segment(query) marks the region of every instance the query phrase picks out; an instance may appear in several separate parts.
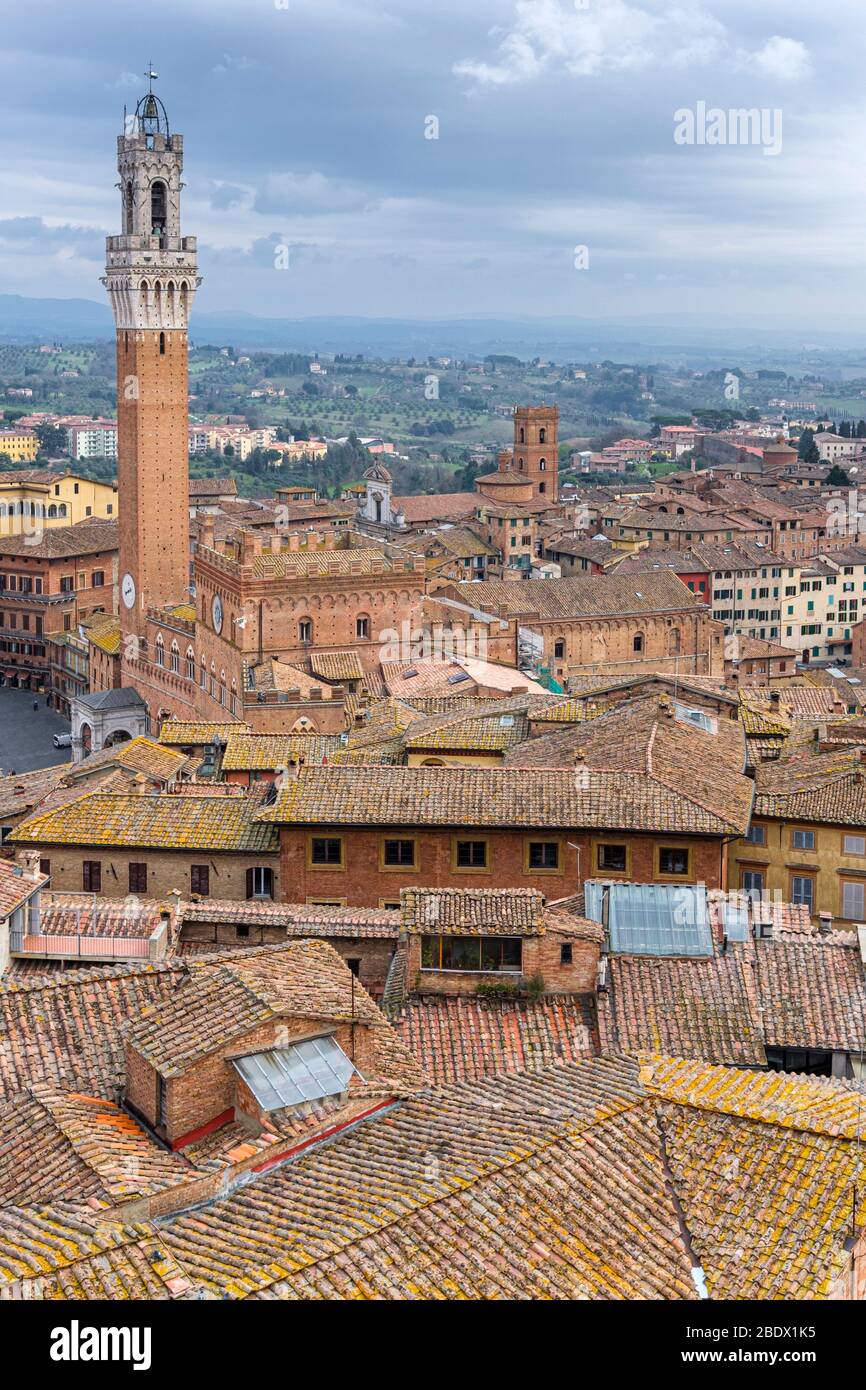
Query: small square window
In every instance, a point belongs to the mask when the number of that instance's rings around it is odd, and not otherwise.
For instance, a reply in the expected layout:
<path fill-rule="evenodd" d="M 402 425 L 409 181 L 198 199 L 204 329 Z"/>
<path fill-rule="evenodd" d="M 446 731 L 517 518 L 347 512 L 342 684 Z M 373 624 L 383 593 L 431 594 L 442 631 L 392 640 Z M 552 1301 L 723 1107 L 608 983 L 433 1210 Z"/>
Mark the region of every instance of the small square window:
<path fill-rule="evenodd" d="M 557 842 L 542 841 L 529 843 L 528 863 L 530 870 L 557 870 L 559 866 L 559 846 Z"/>
<path fill-rule="evenodd" d="M 815 832 L 810 830 L 795 829 L 793 832 L 792 841 L 793 847 L 797 849 L 808 850 L 814 850 L 815 846 Z"/>
<path fill-rule="evenodd" d="M 682 847 L 661 847 L 659 851 L 659 874 L 686 876 L 689 871 L 689 849 Z"/>
<path fill-rule="evenodd" d="M 597 848 L 598 869 L 616 872 L 625 872 L 627 867 L 627 855 L 626 846 L 621 844 L 600 844 Z"/>
<path fill-rule="evenodd" d="M 313 865 L 334 866 L 342 866 L 342 842 L 340 838 L 313 837 L 311 843 L 311 861 Z"/>
<path fill-rule="evenodd" d="M 562 943 L 560 950 L 560 964 L 564 966 L 569 966 L 573 964 L 573 947 L 571 943 Z"/>
<path fill-rule="evenodd" d="M 456 863 L 458 868 L 487 868 L 487 842 L 482 840 L 458 840 L 456 847 Z"/>
<path fill-rule="evenodd" d="M 398 867 L 415 868 L 415 841 L 411 839 L 385 839 L 383 846 L 383 864 L 388 867 Z"/>

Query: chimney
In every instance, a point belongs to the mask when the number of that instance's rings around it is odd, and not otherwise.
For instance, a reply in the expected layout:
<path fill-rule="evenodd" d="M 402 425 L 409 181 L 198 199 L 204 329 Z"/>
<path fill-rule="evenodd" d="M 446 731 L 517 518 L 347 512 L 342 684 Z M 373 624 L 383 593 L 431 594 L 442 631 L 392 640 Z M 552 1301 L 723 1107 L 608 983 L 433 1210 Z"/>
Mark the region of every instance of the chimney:
<path fill-rule="evenodd" d="M 205 519 L 200 523 L 198 531 L 198 548 L 205 548 L 214 549 L 215 543 L 215 534 L 214 523 L 212 519 Z"/>
<path fill-rule="evenodd" d="M 22 877 L 31 881 L 36 881 L 41 877 L 40 868 L 40 850 L 23 849 L 18 851 L 16 858 Z"/>
<path fill-rule="evenodd" d="M 584 747 L 578 747 L 574 749 L 573 758 L 573 765 L 577 767 L 585 764 L 586 751 Z"/>
<path fill-rule="evenodd" d="M 826 935 L 832 932 L 833 914 L 825 910 L 819 912 L 819 934 Z"/>
<path fill-rule="evenodd" d="M 774 688 L 770 693 L 770 702 L 772 706 L 777 707 L 780 705 L 780 692 Z"/>

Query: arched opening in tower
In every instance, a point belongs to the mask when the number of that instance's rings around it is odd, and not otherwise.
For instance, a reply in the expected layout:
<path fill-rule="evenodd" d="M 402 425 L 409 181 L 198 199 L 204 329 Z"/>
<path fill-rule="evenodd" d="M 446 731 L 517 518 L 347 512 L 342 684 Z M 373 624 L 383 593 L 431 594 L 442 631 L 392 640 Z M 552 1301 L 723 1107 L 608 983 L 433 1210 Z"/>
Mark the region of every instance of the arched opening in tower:
<path fill-rule="evenodd" d="M 151 187 L 151 235 L 159 237 L 161 247 L 165 246 L 166 224 L 166 185 L 160 180 L 155 180 Z"/>

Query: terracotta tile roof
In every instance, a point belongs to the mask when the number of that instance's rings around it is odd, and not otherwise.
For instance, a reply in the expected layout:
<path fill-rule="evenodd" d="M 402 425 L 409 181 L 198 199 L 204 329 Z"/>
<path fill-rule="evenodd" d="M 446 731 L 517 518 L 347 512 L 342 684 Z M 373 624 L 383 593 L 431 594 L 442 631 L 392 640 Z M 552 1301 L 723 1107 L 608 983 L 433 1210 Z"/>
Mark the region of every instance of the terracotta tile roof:
<path fill-rule="evenodd" d="M 232 734 L 243 732 L 251 732 L 251 726 L 242 721 L 212 722 L 204 721 L 198 722 L 167 720 L 162 724 L 158 741 L 163 744 L 186 746 L 202 745 L 211 743 L 217 738 L 225 739 Z"/>
<path fill-rule="evenodd" d="M 177 905 L 180 923 L 212 923 L 284 928 L 288 936 L 319 937 L 396 938 L 400 929 L 399 913 L 392 909 L 257 902 L 224 901 L 210 898 L 195 902 L 184 901 Z M 200 944 L 189 942 L 187 946 Z"/>
<path fill-rule="evenodd" d="M 0 923 L 2 923 L 36 891 L 48 883 L 48 877 L 40 874 L 36 879 L 25 877 L 19 866 L 0 859 Z"/>
<path fill-rule="evenodd" d="M 560 699 L 553 703 L 531 710 L 532 723 L 551 724 L 581 723 L 603 712 L 603 706 L 590 701 L 584 696 L 576 696 L 565 699 Z"/>
<path fill-rule="evenodd" d="M 178 1155 L 171 1154 L 156 1145 L 138 1123 L 111 1101 L 36 1083 L 19 1102 L 0 1107 L 0 1206 L 46 1201 L 94 1199 L 110 1205 L 167 1188 L 185 1180 L 190 1174 L 189 1165 Z"/>
<path fill-rule="evenodd" d="M 41 1082 L 112 1099 L 125 1077 L 124 1051 L 120 1034 L 121 1024 L 138 1015 L 145 1004 L 169 997 L 181 977 L 179 966 L 127 965 L 94 967 L 31 978 L 1 977 L 0 986 L 0 1100 L 11 1100 L 33 1083 Z"/>
<path fill-rule="evenodd" d="M 772 691 L 778 690 L 779 698 L 778 706 L 771 702 L 771 688 L 760 686 L 749 687 L 744 693 L 746 701 L 752 706 L 772 705 L 772 713 L 788 718 L 793 715 L 811 717 L 832 714 L 836 708 L 838 698 L 833 690 L 828 687 L 808 686 L 795 686 L 773 687 Z"/>
<path fill-rule="evenodd" d="M 412 933 L 429 933 L 452 935 L 506 935 L 531 936 L 544 934 L 544 896 L 540 891 L 529 889 L 431 889 L 406 888 L 400 891 L 402 928 Z"/>
<path fill-rule="evenodd" d="M 119 617 L 112 614 L 94 614 L 88 616 L 82 623 L 88 641 L 110 655 L 116 655 L 119 651 L 121 638 Z"/>
<path fill-rule="evenodd" d="M 658 1119 L 682 1210 L 711 1299 L 806 1300 L 827 1298 L 832 1282 L 847 1267 L 846 1239 L 852 1226 L 852 1200 L 861 1164 L 856 1145 L 814 1133 L 796 1132 L 680 1105 L 658 1106 Z M 854 1219 L 860 1229 L 866 1211 L 861 1203 Z"/>
<path fill-rule="evenodd" d="M 171 793 L 106 794 L 98 790 L 84 795 L 60 809 L 33 816 L 18 826 L 9 839 L 18 844 L 75 844 L 93 846 L 137 846 L 178 850 L 207 849 L 215 852 L 276 853 L 279 839 L 274 829 L 257 819 L 260 804 L 252 797 L 239 795 L 230 797 L 178 796 Z"/>
<path fill-rule="evenodd" d="M 239 1037 L 266 1021 L 291 1015 L 334 1022 L 354 1019 L 370 1027 L 377 1066 L 367 1081 L 391 1094 L 405 1094 L 418 1087 L 421 1080 L 417 1065 L 393 1035 L 389 1025 L 361 985 L 357 983 L 336 951 L 324 941 L 307 939 L 243 952 L 231 951 L 184 963 L 188 977 L 172 998 L 144 1010 L 127 1026 L 126 1039 L 162 1076 L 175 1076 L 231 1038 Z"/>
<path fill-rule="evenodd" d="M 176 618 L 188 623 L 194 623 L 196 620 L 196 609 L 194 603 L 175 603 L 168 606 L 163 610 L 168 618 Z"/>
<path fill-rule="evenodd" d="M 510 750 L 504 757 L 505 767 L 541 769 L 566 767 L 584 769 L 588 778 L 604 773 L 629 772 L 636 787 L 640 782 L 665 789 L 695 803 L 696 816 L 709 815 L 731 827 L 748 826 L 754 786 L 743 774 L 746 752 L 742 728 L 733 720 L 715 719 L 713 733 L 677 716 L 675 702 L 651 696 L 618 704 L 591 721 L 556 732 L 542 734 Z"/>
<path fill-rule="evenodd" d="M 473 514 L 482 499 L 474 492 L 467 493 L 441 493 L 433 495 L 421 495 L 391 496 L 392 510 L 403 512 L 407 524 L 419 524 L 423 522 L 436 521 L 454 517 L 458 518 Z"/>
<path fill-rule="evenodd" d="M 197 477 L 189 479 L 189 497 L 210 496 L 218 496 L 222 495 L 237 496 L 237 480 L 233 477 L 218 478 L 204 477 Z"/>
<path fill-rule="evenodd" d="M 64 763 L 32 772 L 10 775 L 0 778 L 0 816 L 18 815 L 38 805 L 48 793 L 53 790 L 69 770 L 69 764 Z"/>
<path fill-rule="evenodd" d="M 659 1052 L 675 1056 L 758 1068 L 766 1065 L 759 1010 L 751 976 L 751 963 L 739 949 L 731 949 L 724 955 L 692 959 L 613 955 L 608 958 L 608 994 L 600 996 L 599 1017 L 603 1049 L 612 1052 Z"/>
<path fill-rule="evenodd" d="M 382 662 L 382 674 L 388 693 L 402 700 L 413 701 L 416 697 L 445 696 L 452 694 L 464 696 L 477 690 L 478 686 L 467 674 L 462 665 L 455 661 L 419 660 L 412 662 Z"/>
<path fill-rule="evenodd" d="M 670 571 L 636 576 L 612 574 L 549 580 L 529 580 L 517 583 L 503 580 L 463 583 L 454 586 L 458 598 L 476 608 L 497 613 L 502 609 L 512 618 L 535 613 L 542 619 L 586 618 L 696 609 L 702 606 L 694 594 Z"/>
<path fill-rule="evenodd" d="M 405 747 L 484 747 L 503 748 L 529 737 L 529 721 L 559 699 L 550 693 L 536 694 L 524 693 L 496 698 L 462 698 L 451 703 L 442 699 L 440 709 L 422 715 L 415 700 L 411 702 L 419 716 L 409 729 L 404 741 Z"/>
<path fill-rule="evenodd" d="M 799 904 L 779 902 L 756 896 L 751 901 L 752 920 L 756 927 L 771 926 L 773 937 L 780 933 L 814 934 L 814 928 L 808 904 L 804 903 Z"/>
<path fill-rule="evenodd" d="M 429 553 L 432 547 L 435 556 L 435 549 L 443 550 L 448 554 L 461 558 L 470 558 L 480 555 L 494 556 L 498 554 L 497 548 L 486 541 L 468 526 L 453 526 L 446 530 L 439 529 L 432 535 L 426 534 L 412 538 L 406 545 L 405 549 L 425 550 Z"/>
<path fill-rule="evenodd" d="M 404 703 L 423 717 L 432 717 L 440 714 L 456 718 L 461 714 L 468 716 L 487 709 L 491 701 L 491 697 L 478 694 L 426 696 L 420 695 L 406 695 L 403 699 Z M 518 695 L 517 699 L 521 700 L 525 698 Z"/>
<path fill-rule="evenodd" d="M 235 1298 L 266 1292 L 286 1298 L 696 1297 L 666 1183 L 651 1115 L 641 1116 L 632 1067 L 600 1060 L 533 1074 L 482 1079 L 417 1096 L 218 1203 L 174 1219 L 163 1231 L 172 1253 L 206 1289 Z M 610 1203 L 610 1173 L 631 1173 Z"/>
<path fill-rule="evenodd" d="M 67 777 L 75 779 L 103 765 L 115 764 L 132 772 L 140 772 L 162 781 L 167 781 L 188 765 L 188 757 L 145 736 L 141 735 L 93 754 L 71 767 L 65 769 Z"/>
<path fill-rule="evenodd" d="M 857 1052 L 866 1051 L 866 981 L 856 937 L 835 935 L 828 937 L 787 934 L 755 942 L 757 981 L 761 999 L 764 1035 L 767 1046 Z"/>
<path fill-rule="evenodd" d="M 345 747 L 352 751 L 397 740 L 410 726 L 420 722 L 422 716 L 407 704 L 391 697 L 360 702 L 355 701 L 346 711 L 347 739 Z"/>
<path fill-rule="evenodd" d="M 330 757 L 340 746 L 339 735 L 230 733 L 226 737 L 226 744 L 221 765 L 223 771 L 274 770 L 287 768 L 301 756 L 308 765 L 317 764 Z"/>
<path fill-rule="evenodd" d="M 590 996 L 549 997 L 537 1002 L 428 996 L 411 998 L 395 1026 L 406 1047 L 422 1061 L 427 1074 L 436 1086 L 508 1072 L 539 1072 L 556 1063 L 584 1060 L 595 1055 L 594 1039 L 596 1028 L 594 1001 Z"/>
<path fill-rule="evenodd" d="M 669 1056 L 645 1055 L 641 1057 L 641 1079 L 648 1092 L 669 1102 L 781 1128 L 846 1139 L 866 1138 L 866 1113 L 861 1092 L 856 1085 L 831 1078 L 806 1076 L 782 1072 L 746 1070 Z"/>
<path fill-rule="evenodd" d="M 784 658 L 794 662 L 797 654 L 792 650 L 782 646 L 777 643 L 742 634 L 737 634 L 733 660 L 737 661 L 753 659 L 767 659 Z"/>
<path fill-rule="evenodd" d="M 120 1298 L 148 1300 L 182 1297 L 192 1291 L 191 1283 L 152 1226 L 112 1223 L 80 1204 L 56 1203 L 50 1207 L 36 1203 L 0 1209 L 0 1299 L 13 1301 L 57 1299 L 85 1301 Z"/>
<path fill-rule="evenodd" d="M 747 734 L 785 738 L 791 731 L 791 720 L 783 715 L 780 709 L 771 705 L 769 709 L 761 703 L 750 704 L 747 693 L 743 691 L 740 695 L 740 719 Z"/>
<path fill-rule="evenodd" d="M 643 830 L 651 833 L 744 834 L 749 820 L 747 797 L 731 784 L 740 806 L 701 807 L 693 794 L 668 786 L 655 776 L 636 778 L 632 772 L 583 769 L 439 767 L 327 767 L 303 769 L 277 796 L 275 803 L 262 809 L 260 819 L 277 824 L 370 825 L 481 827 L 590 827 Z"/>
<path fill-rule="evenodd" d="M 0 539 L 0 554 L 7 556 L 25 556 L 32 559 L 60 559 L 116 551 L 118 547 L 118 524 L 116 520 L 89 519 L 73 525 L 61 527 L 47 527 L 38 539 L 30 535 L 22 536 L 8 536 Z"/>
<path fill-rule="evenodd" d="M 365 575 L 393 570 L 394 564 L 383 548 L 355 546 L 331 549 L 265 552 L 252 558 L 253 576 L 258 579 L 302 578 L 311 579 L 335 574 L 345 576 L 356 574 Z"/>
<path fill-rule="evenodd" d="M 351 650 L 334 652 L 311 652 L 310 657 L 310 664 L 313 674 L 333 684 L 338 684 L 344 681 L 357 681 L 363 679 L 364 673 L 357 652 Z"/>
<path fill-rule="evenodd" d="M 274 658 L 266 658 L 262 663 L 255 665 L 244 664 L 244 689 L 248 692 L 287 692 L 298 691 L 298 699 L 311 700 L 313 690 L 318 690 L 322 699 L 335 699 L 335 691 L 320 678 L 311 676 L 301 669 Z"/>
<path fill-rule="evenodd" d="M 862 826 L 866 820 L 866 771 L 860 763 L 857 752 L 846 752 L 843 748 L 839 753 L 820 754 L 804 760 L 792 759 L 759 763 L 756 770 L 755 816 L 832 824 Z"/>

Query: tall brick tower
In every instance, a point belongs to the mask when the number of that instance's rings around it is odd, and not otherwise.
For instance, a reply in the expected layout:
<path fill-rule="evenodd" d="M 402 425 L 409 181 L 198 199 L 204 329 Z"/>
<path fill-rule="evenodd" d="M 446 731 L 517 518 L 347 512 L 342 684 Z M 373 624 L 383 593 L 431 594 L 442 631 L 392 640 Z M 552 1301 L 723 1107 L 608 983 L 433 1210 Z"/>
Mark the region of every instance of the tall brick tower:
<path fill-rule="evenodd" d="M 514 407 L 513 468 L 519 473 L 524 473 L 533 484 L 535 495 L 543 497 L 553 503 L 558 499 L 558 429 L 559 411 L 557 406 Z"/>
<path fill-rule="evenodd" d="M 189 584 L 188 507 L 188 317 L 198 284 L 195 238 L 180 235 L 180 206 L 183 139 L 170 131 L 165 108 L 151 88 L 155 73 L 149 73 L 150 90 L 138 103 L 134 115 L 126 117 L 117 143 L 122 234 L 108 237 L 105 284 L 115 319 L 117 362 L 120 601 L 122 653 L 139 650 L 127 639 L 144 637 L 147 608 L 184 600 Z"/>

